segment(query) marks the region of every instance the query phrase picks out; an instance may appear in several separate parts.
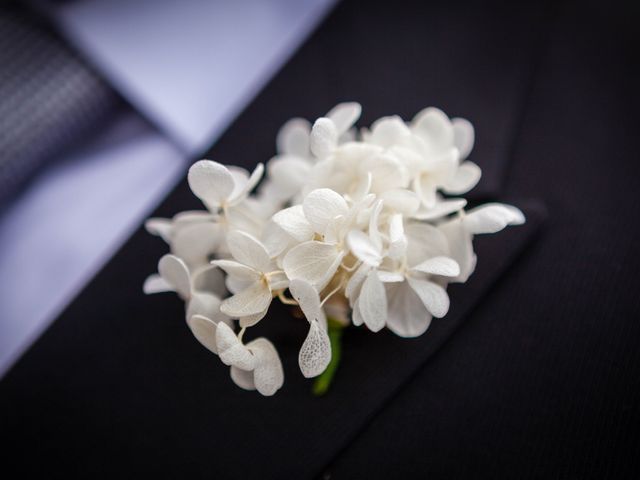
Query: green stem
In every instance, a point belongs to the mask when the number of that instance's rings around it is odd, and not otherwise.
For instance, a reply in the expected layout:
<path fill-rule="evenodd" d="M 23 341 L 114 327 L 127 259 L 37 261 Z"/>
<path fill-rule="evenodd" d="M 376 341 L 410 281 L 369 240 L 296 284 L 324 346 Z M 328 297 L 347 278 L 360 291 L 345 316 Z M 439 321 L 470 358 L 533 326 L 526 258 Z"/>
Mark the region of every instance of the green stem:
<path fill-rule="evenodd" d="M 315 378 L 312 391 L 315 396 L 321 396 L 327 393 L 339 364 L 341 356 L 341 340 L 343 331 L 345 327 L 342 323 L 330 317 L 327 319 L 328 327 L 328 335 L 330 340 L 331 350 L 331 360 L 324 372 Z"/>

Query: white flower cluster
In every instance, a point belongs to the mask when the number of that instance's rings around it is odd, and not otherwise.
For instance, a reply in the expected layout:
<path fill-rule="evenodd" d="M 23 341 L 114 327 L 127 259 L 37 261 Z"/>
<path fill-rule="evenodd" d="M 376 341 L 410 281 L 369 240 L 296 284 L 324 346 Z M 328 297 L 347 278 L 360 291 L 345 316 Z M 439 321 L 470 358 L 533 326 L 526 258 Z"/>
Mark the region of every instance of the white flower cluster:
<path fill-rule="evenodd" d="M 301 118 L 286 122 L 277 136 L 278 154 L 268 162 L 267 175 L 255 194 L 251 194 L 264 174 L 262 163 L 252 173 L 203 159 L 189 169 L 188 183 L 207 210 L 183 212 L 170 219 L 150 219 L 146 225 L 149 232 L 161 236 L 170 246 L 171 252 L 160 259 L 158 273 L 146 279 L 144 292 L 175 291 L 186 301 L 186 320 L 196 338 L 231 368 L 231 377 L 241 388 L 258 390 L 262 395 L 272 395 L 282 386 L 284 377 L 279 355 L 271 342 L 263 337 L 243 344 L 244 331 L 264 318 L 275 296 L 284 302 L 298 305 L 309 322 L 309 333 L 299 353 L 299 367 L 306 378 L 320 375 L 332 359 L 325 314 L 344 324 L 363 325 L 375 333 L 386 327 L 401 337 L 415 337 L 425 333 L 433 317 L 442 318 L 449 310 L 448 282 L 465 282 L 477 263 L 471 242 L 474 234 L 495 233 L 508 225 L 524 223 L 524 216 L 516 207 L 491 203 L 465 212 L 466 200 L 450 196 L 464 194 L 475 186 L 481 175 L 479 167 L 466 159 L 474 143 L 474 129 L 465 119 L 450 119 L 437 108 L 426 108 L 407 123 L 397 116 L 380 118 L 368 129 L 354 130 L 362 108 L 356 103 L 342 103 L 312 125 Z M 236 319 L 241 330 L 234 332 Z"/>

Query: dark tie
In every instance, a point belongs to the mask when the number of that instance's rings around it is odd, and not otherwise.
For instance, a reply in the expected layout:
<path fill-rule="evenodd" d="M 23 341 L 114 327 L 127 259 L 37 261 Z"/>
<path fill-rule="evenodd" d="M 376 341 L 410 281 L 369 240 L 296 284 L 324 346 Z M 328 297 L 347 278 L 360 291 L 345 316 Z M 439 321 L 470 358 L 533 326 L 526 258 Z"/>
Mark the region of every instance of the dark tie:
<path fill-rule="evenodd" d="M 37 170 L 40 166 L 53 159 L 65 149 L 85 138 L 112 114 L 121 101 L 117 95 L 67 47 L 46 23 L 29 11 L 14 5 L 2 5 L 0 9 L 0 210 Z"/>

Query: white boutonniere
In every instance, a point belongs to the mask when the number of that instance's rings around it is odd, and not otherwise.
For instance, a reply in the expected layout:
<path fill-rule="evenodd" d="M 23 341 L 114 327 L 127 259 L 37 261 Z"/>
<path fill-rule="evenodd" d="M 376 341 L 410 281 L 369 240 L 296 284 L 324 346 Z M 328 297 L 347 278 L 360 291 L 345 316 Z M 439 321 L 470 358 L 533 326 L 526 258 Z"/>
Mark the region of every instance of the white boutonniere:
<path fill-rule="evenodd" d="M 465 211 L 466 199 L 458 197 L 472 189 L 482 176 L 478 166 L 467 159 L 474 142 L 474 129 L 466 119 L 451 119 L 434 107 L 421 111 L 408 123 L 396 116 L 379 119 L 368 129 L 354 130 L 362 108 L 356 103 L 342 103 L 312 124 L 299 118 L 286 123 L 277 137 L 278 154 L 267 163 L 267 178 L 262 179 L 265 169 L 260 162 L 252 173 L 203 159 L 189 169 L 188 182 L 193 192 L 204 204 L 206 211 L 184 212 L 171 219 L 149 219 L 146 229 L 168 242 L 171 252 L 160 259 L 157 272 L 145 282 L 145 293 L 173 291 L 186 301 L 186 321 L 197 340 L 230 367 L 230 376 L 239 387 L 272 396 L 284 383 L 283 368 L 275 346 L 264 337 L 243 341 L 247 329 L 264 320 L 273 299 L 298 307 L 310 327 L 299 354 L 299 366 L 304 377 L 315 377 L 314 393 L 326 393 L 340 358 L 340 338 L 345 327 L 352 325 L 377 332 L 385 328 L 404 338 L 425 334 L 433 318 L 443 318 L 449 310 L 448 283 L 467 281 L 477 262 L 472 243 L 474 234 L 496 233 L 507 226 L 525 223 L 524 214 L 514 206 L 492 203 Z"/>

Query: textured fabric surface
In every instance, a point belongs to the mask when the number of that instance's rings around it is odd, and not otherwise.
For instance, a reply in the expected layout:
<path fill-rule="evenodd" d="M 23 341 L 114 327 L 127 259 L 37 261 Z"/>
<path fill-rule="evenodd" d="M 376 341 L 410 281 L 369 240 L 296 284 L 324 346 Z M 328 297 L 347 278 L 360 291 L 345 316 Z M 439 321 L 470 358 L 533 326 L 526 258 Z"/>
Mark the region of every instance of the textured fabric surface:
<path fill-rule="evenodd" d="M 0 207 L 44 163 L 51 160 L 67 146 L 82 142 L 86 135 L 94 131 L 119 104 L 118 96 L 97 76 L 41 21 L 28 11 L 9 3 L 0 7 Z"/>
<path fill-rule="evenodd" d="M 451 114 L 468 117 L 476 126 L 478 144 L 470 158 L 484 169 L 482 193 L 523 207 L 529 223 L 477 241 L 478 269 L 468 284 L 451 287 L 452 311 L 414 341 L 356 329 L 345 332 L 342 364 L 330 393 L 320 400 L 309 395 L 310 384 L 296 371 L 298 348 L 306 333 L 306 322 L 291 318 L 284 307 L 274 308 L 260 325 L 281 351 L 287 385 L 275 396 L 267 399 L 231 387 L 226 369 L 193 339 L 184 322 L 181 301 L 174 297 L 143 297 L 140 285 L 166 247 L 140 230 L 0 384 L 0 426 L 11 443 L 7 462 L 28 473 L 102 477 L 143 475 L 191 478 L 633 478 L 638 476 L 639 374 L 638 228 L 635 216 L 640 165 L 635 156 L 637 71 L 633 70 L 631 14 L 620 5 L 559 4 L 475 5 L 462 2 L 394 2 L 392 7 L 357 1 L 343 3 L 211 150 L 210 158 L 249 167 L 273 154 L 276 128 L 294 114 L 313 118 L 338 101 L 354 99 L 365 105 L 363 122 L 394 112 L 408 118 L 425 105 L 438 105 Z M 163 216 L 199 206 L 183 181 L 155 214 Z"/>

